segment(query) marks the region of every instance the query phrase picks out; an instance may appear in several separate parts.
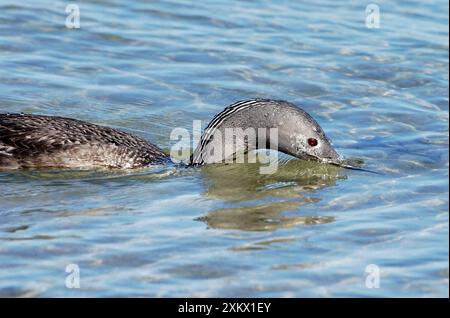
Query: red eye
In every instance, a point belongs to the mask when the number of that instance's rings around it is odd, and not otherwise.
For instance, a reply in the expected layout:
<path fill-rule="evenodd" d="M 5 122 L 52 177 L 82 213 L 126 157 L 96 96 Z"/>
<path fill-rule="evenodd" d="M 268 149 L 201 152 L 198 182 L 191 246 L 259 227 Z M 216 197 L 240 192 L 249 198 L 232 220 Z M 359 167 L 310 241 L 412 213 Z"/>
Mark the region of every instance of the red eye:
<path fill-rule="evenodd" d="M 308 144 L 312 147 L 313 147 L 317 146 L 318 142 L 317 139 L 313 138 L 309 138 L 307 141 L 308 141 Z"/>

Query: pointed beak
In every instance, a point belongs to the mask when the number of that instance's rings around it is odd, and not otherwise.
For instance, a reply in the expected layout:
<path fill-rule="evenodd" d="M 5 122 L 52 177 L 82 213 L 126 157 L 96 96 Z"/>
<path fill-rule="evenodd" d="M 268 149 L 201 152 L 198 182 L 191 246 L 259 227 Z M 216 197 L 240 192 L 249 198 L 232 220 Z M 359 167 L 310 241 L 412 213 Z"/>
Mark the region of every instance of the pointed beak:
<path fill-rule="evenodd" d="M 322 160 L 320 161 L 329 162 L 342 162 L 344 159 L 341 155 L 337 153 L 335 149 L 330 145 L 328 149 L 323 153 L 323 157 L 318 159 Z"/>
<path fill-rule="evenodd" d="M 365 169 L 361 167 L 354 165 L 353 165 L 346 160 L 339 156 L 339 158 L 338 160 L 334 160 L 324 159 L 322 162 L 330 164 L 343 168 L 351 170 L 354 170 L 366 172 L 381 175 L 383 175 L 383 173 L 371 170 Z"/>

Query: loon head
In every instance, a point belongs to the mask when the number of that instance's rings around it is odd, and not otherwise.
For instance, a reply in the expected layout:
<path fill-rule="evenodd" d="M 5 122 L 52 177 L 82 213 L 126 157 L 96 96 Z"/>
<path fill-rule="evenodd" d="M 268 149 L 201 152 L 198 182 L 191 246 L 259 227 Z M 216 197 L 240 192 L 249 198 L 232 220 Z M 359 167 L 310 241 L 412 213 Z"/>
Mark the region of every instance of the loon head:
<path fill-rule="evenodd" d="M 268 131 L 276 128 L 277 136 L 275 148 L 272 144 L 273 136 L 270 132 L 266 133 L 267 138 L 254 144 L 252 148 L 271 148 L 301 159 L 335 163 L 341 160 L 340 155 L 336 152 L 320 126 L 307 112 L 293 104 L 282 100 L 254 99 L 252 100 L 239 101 L 229 106 L 215 116 L 206 128 L 198 145 L 191 158 L 191 164 L 215 163 L 224 161 L 226 151 L 216 151 L 221 148 L 225 148 L 233 143 L 236 136 L 227 139 L 226 129 L 233 128 L 238 128 L 245 132 L 249 129 L 257 130 L 262 128 Z M 237 136 L 238 138 L 245 139 L 245 133 Z M 246 144 L 247 150 L 251 148 L 252 144 Z"/>
<path fill-rule="evenodd" d="M 277 116 L 282 118 L 278 126 L 279 143 L 278 147 L 280 151 L 291 155 L 300 159 L 310 160 L 314 160 L 322 162 L 340 162 L 342 158 L 333 147 L 330 140 L 325 134 L 323 130 L 317 122 L 307 113 L 303 109 L 299 108 L 292 104 L 282 101 L 277 105 L 284 113 Z"/>

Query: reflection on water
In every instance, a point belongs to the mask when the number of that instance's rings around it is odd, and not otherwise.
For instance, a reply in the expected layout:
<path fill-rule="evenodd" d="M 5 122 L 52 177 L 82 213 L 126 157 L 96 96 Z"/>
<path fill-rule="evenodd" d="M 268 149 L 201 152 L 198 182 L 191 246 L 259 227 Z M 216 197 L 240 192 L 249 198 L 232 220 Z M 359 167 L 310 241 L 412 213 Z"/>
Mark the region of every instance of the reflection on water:
<path fill-rule="evenodd" d="M 7 180 L 23 180 L 21 181 L 34 180 L 63 181 L 65 180 L 72 181 L 76 180 L 80 181 L 85 180 L 85 181 L 106 180 L 110 179 L 114 180 L 126 178 L 150 180 L 158 180 L 178 173 L 175 167 L 161 166 L 151 166 L 140 169 L 120 170 L 116 169 L 100 168 L 94 170 L 84 169 L 53 169 L 49 168 L 35 169 L 28 169 L 13 171 L 4 170 L 3 177 Z"/>
<path fill-rule="evenodd" d="M 282 212 L 291 211 L 296 211 L 302 204 L 309 203 L 306 201 L 298 201 L 294 202 L 284 202 L 265 204 L 248 207 L 219 209 L 210 212 L 205 216 L 197 219 L 203 221 L 211 228 L 232 229 L 251 231 L 270 231 L 278 229 L 291 227 L 304 224 L 308 225 L 313 224 L 324 224 L 334 221 L 334 217 L 330 216 L 302 216 L 292 217 L 284 216 Z"/>
<path fill-rule="evenodd" d="M 320 200 L 311 195 L 316 190 L 336 185 L 337 180 L 346 178 L 344 169 L 335 166 L 322 164 L 313 161 L 295 160 L 280 161 L 277 172 L 273 174 L 259 174 L 260 164 L 243 163 L 212 165 L 202 167 L 202 174 L 207 191 L 205 195 L 210 198 L 219 199 L 232 203 L 238 207 L 223 208 L 212 210 L 206 215 L 197 219 L 205 222 L 211 228 L 233 229 L 253 231 L 272 230 L 291 227 L 301 224 L 321 224 L 333 221 L 335 217 L 325 216 L 286 216 L 284 212 L 293 211 L 299 211 L 299 207 L 305 204 L 312 204 Z M 251 201 L 246 205 L 242 206 L 243 201 Z M 278 198 L 284 198 L 281 201 L 272 202 Z M 263 204 L 250 202 L 264 202 Z"/>
<path fill-rule="evenodd" d="M 245 163 L 233 164 L 210 165 L 202 167 L 202 175 L 207 191 L 205 194 L 209 197 L 221 199 L 233 202 L 245 201 L 259 199 L 269 196 L 292 198 L 302 197 L 304 193 L 307 193 L 317 189 L 336 185 L 337 180 L 346 178 L 345 169 L 340 168 L 332 165 L 322 164 L 313 161 L 295 160 L 290 160 L 279 165 L 276 173 L 270 174 L 260 174 L 259 171 L 260 164 Z"/>

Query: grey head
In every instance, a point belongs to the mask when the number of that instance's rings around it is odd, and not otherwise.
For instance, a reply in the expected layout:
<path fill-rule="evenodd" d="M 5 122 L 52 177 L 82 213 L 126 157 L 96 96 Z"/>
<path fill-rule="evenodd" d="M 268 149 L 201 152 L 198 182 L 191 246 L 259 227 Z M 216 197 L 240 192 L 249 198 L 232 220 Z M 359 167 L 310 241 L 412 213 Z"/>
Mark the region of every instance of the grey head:
<path fill-rule="evenodd" d="M 216 115 L 206 128 L 198 145 L 191 157 L 191 164 L 203 164 L 224 162 L 229 154 L 235 154 L 240 151 L 246 152 L 253 149 L 272 148 L 271 143 L 273 139 L 270 129 L 276 128 L 278 141 L 275 149 L 301 159 L 324 162 L 337 163 L 341 161 L 341 157 L 334 149 L 321 127 L 307 112 L 293 104 L 283 100 L 255 99 L 251 100 L 239 101 L 227 107 L 220 113 Z M 259 136 L 258 130 L 265 131 L 266 140 L 257 137 L 255 143 L 253 138 L 248 138 L 252 130 Z M 233 129 L 234 134 L 227 134 L 227 129 Z"/>

